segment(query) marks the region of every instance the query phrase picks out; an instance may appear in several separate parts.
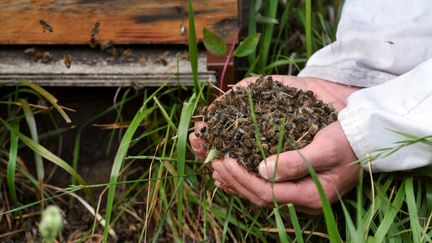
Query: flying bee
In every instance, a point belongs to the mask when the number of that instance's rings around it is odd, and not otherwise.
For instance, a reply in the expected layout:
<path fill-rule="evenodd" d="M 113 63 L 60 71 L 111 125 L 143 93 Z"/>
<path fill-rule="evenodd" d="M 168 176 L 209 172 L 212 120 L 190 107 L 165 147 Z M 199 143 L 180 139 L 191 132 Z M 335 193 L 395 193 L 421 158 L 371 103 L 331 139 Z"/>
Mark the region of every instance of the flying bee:
<path fill-rule="evenodd" d="M 64 54 L 64 63 L 67 68 L 70 68 L 72 60 L 72 59 L 71 55 L 67 54 Z"/>
<path fill-rule="evenodd" d="M 39 22 L 42 27 L 42 28 L 44 32 L 46 31 L 53 32 L 53 28 L 45 21 L 41 19 Z"/>
<path fill-rule="evenodd" d="M 91 31 L 91 35 L 93 39 L 96 35 L 97 35 L 100 29 L 100 23 L 98 22 L 97 21 Z"/>

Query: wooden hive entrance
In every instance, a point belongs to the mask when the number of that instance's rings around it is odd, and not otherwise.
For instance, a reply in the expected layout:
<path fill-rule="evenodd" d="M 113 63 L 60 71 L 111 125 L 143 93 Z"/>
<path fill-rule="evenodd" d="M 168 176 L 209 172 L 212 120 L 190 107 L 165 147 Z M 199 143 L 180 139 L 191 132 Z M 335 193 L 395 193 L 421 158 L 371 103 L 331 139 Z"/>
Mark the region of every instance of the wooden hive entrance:
<path fill-rule="evenodd" d="M 163 83 L 192 85 L 191 69 L 187 57 L 188 29 L 188 0 L 154 0 L 150 1 L 130 0 L 115 1 L 49 0 L 24 1 L 20 0 L 7 0 L 0 3 L 0 24 L 2 32 L 0 36 L 0 82 L 4 84 L 15 84 L 17 80 L 24 79 L 46 86 L 157 86 Z M 238 0 L 209 1 L 205 0 L 193 0 L 197 38 L 202 41 L 203 28 L 207 28 L 223 37 L 228 44 L 232 41 L 238 24 Z M 112 42 L 119 52 L 115 55 L 110 55 L 97 49 L 90 48 L 89 43 L 95 23 L 99 23 L 100 28 L 95 37 L 97 43 Z M 207 70 L 207 54 L 203 52 L 199 55 L 200 81 L 216 81 L 215 72 Z M 51 55 L 51 60 L 45 63 L 31 58 L 24 51 L 30 47 L 34 47 Z M 64 65 L 63 58 L 66 53 L 72 57 L 72 64 L 69 69 Z M 52 32 L 42 28 L 41 19 L 52 28 Z M 122 52 L 130 48 L 131 56 L 126 57 Z"/>

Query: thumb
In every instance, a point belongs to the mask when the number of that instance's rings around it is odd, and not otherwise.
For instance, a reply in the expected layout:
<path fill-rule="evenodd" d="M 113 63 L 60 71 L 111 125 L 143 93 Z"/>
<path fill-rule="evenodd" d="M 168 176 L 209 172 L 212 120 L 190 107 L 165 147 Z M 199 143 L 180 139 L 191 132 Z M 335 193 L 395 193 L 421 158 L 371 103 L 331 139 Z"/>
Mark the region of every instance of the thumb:
<path fill-rule="evenodd" d="M 267 180 L 273 180 L 277 182 L 298 179 L 308 175 L 309 173 L 306 163 L 309 163 L 317 172 L 327 170 L 333 168 L 339 161 L 336 147 L 338 142 L 330 133 L 333 133 L 330 125 L 318 133 L 310 144 L 299 150 L 294 150 L 281 153 L 278 155 L 272 155 L 260 163 L 258 170 L 261 177 Z"/>

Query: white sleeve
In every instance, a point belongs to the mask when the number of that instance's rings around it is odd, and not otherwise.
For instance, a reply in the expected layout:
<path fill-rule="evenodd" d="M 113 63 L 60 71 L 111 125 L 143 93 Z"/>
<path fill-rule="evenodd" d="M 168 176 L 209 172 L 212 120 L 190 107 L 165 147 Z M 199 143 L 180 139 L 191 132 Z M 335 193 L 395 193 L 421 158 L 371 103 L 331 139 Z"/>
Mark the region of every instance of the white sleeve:
<path fill-rule="evenodd" d="M 354 93 L 348 98 L 348 106 L 340 112 L 338 118 L 353 150 L 359 159 L 364 158 L 374 150 L 383 148 L 396 146 L 395 142 L 407 139 L 406 138 L 388 129 L 421 137 L 429 135 L 432 135 L 432 58 L 409 72 L 398 77 L 383 84 L 361 90 Z M 372 162 L 372 171 L 392 171 L 412 169 L 428 165 L 432 165 L 432 147 L 421 143 L 417 143 L 412 145 L 405 147 L 387 157 L 378 159 Z"/>
<path fill-rule="evenodd" d="M 369 87 L 383 83 L 409 71 L 432 57 L 432 2 L 428 0 L 407 1 L 403 0 L 345 0 L 339 23 L 335 42 L 316 52 L 309 60 L 305 67 L 298 76 L 317 77 L 335 82 L 362 87 Z"/>
<path fill-rule="evenodd" d="M 389 129 L 421 137 L 432 134 L 432 19 L 430 14 L 432 10 L 432 2 L 428 0 L 407 1 L 403 0 L 346 0 L 343 8 L 335 42 L 318 51 L 311 57 L 299 76 L 315 77 L 344 84 L 370 88 L 363 89 L 354 93 L 349 97 L 346 108 L 339 113 L 339 120 L 353 150 L 359 159 L 364 158 L 375 150 L 387 147 L 393 147 L 395 142 L 407 139 L 389 130 Z M 393 171 L 417 168 L 427 165 L 432 165 L 432 147 L 418 143 L 402 149 L 386 158 L 381 158 L 372 162 L 372 171 Z"/>

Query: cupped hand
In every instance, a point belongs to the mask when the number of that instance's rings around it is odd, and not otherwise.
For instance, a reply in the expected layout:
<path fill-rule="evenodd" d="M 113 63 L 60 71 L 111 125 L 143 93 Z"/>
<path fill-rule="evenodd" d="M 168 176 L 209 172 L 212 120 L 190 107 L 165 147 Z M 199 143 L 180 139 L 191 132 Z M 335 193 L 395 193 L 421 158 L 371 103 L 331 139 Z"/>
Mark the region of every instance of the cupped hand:
<path fill-rule="evenodd" d="M 281 75 L 272 75 L 273 80 L 279 81 L 285 85 L 306 91 L 313 91 L 317 97 L 326 103 L 332 105 L 338 112 L 346 106 L 346 101 L 349 95 L 359 89 L 357 87 L 352 87 L 316 78 Z M 202 128 L 207 125 L 203 122 L 195 122 L 195 131 L 188 136 L 192 147 L 197 157 L 203 160 L 207 153 L 206 149 L 204 148 L 205 140 L 197 135 Z M 255 82 L 258 77 L 251 77 L 241 80 L 232 88 L 249 86 L 251 84 Z"/>
<path fill-rule="evenodd" d="M 274 200 L 280 204 L 293 203 L 298 211 L 310 214 L 318 214 L 322 212 L 322 204 L 316 187 L 308 171 L 305 161 L 311 164 L 317 173 L 321 184 L 330 202 L 336 201 L 338 197 L 347 193 L 356 185 L 360 168 L 357 164 L 350 164 L 357 159 L 351 148 L 339 123 L 335 122 L 319 131 L 312 142 L 307 146 L 297 151 L 288 151 L 280 154 L 276 164 L 276 155 L 271 156 L 260 164 L 259 171 L 261 178 L 249 172 L 238 164 L 235 159 L 230 158 L 212 161 L 214 184 L 228 193 L 242 197 L 260 207 L 274 207 Z"/>

